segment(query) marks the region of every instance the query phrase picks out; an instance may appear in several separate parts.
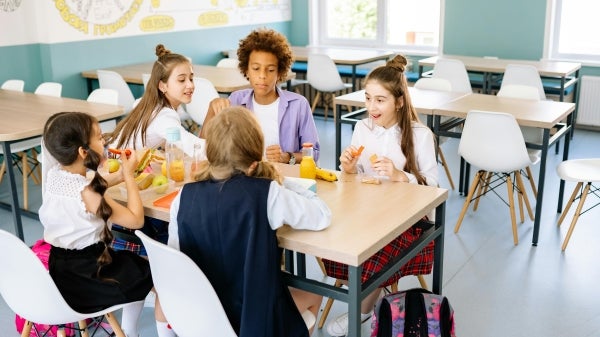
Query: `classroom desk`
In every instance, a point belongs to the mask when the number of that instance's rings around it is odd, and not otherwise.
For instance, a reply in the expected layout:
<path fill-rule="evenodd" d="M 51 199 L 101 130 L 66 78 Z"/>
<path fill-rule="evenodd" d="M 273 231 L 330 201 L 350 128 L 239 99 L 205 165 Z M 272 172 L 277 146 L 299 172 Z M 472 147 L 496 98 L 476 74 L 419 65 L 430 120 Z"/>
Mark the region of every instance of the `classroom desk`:
<path fill-rule="evenodd" d="M 223 94 L 227 94 L 240 89 L 250 88 L 250 84 L 237 68 L 220 67 L 205 65 L 199 65 L 193 64 L 194 76 L 205 78 L 209 80 L 215 87 L 218 92 Z M 127 83 L 134 84 L 143 85 L 142 74 L 146 73 L 150 74 L 154 63 L 150 62 L 107 68 L 102 69 L 115 71 L 121 75 Z M 96 69 L 81 72 L 83 78 L 87 79 L 88 92 L 91 92 L 93 88 L 93 80 L 98 80 Z M 289 72 L 286 81 L 295 78 L 295 73 Z"/>
<path fill-rule="evenodd" d="M 497 74 L 503 74 L 508 64 L 522 64 L 531 65 L 537 68 L 541 77 L 560 78 L 560 91 L 559 100 L 564 102 L 564 92 L 567 87 L 574 86 L 573 98 L 577 98 L 577 84 L 579 80 L 579 71 L 581 67 L 581 63 L 554 61 L 535 61 L 529 60 L 499 59 L 453 55 L 444 55 L 440 56 L 435 56 L 419 60 L 419 78 L 422 75 L 424 66 L 433 67 L 439 58 L 448 58 L 457 59 L 463 62 L 468 71 L 480 72 L 484 74 L 483 93 L 489 93 L 492 83 L 492 75 Z"/>
<path fill-rule="evenodd" d="M 308 62 L 308 54 L 315 53 L 326 54 L 332 59 L 335 64 L 340 65 L 348 65 L 352 67 L 352 77 L 353 91 L 356 91 L 356 72 L 357 66 L 368 63 L 381 60 L 387 60 L 396 54 L 396 53 L 392 51 L 372 49 L 370 48 L 343 48 L 321 47 L 308 47 L 292 46 L 292 53 L 293 51 L 295 61 Z"/>
<path fill-rule="evenodd" d="M 548 149 L 561 138 L 564 138 L 563 160 L 568 159 L 569 143 L 570 139 L 569 134 L 572 128 L 572 114 L 576 105 L 572 103 L 549 101 L 535 101 L 481 94 L 471 94 L 457 99 L 437 107 L 434 110 L 434 131 L 436 135 L 460 138 L 460 133 L 456 131 L 449 131 L 439 125 L 442 116 L 465 119 L 469 110 L 499 111 L 512 114 L 520 125 L 543 129 L 543 137 L 542 144 L 527 143 L 527 147 L 541 150 L 541 156 L 538 183 L 538 194 L 536 202 L 536 206 L 532 244 L 537 246 L 540 222 L 542 214 L 544 187 Z M 462 183 L 458 186 L 463 187 L 460 191 L 468 191 L 468 164 L 465 174 L 461 173 L 460 182 L 464 181 L 464 188 Z M 559 195 L 563 195 L 564 181 L 561 181 Z M 550 132 L 554 128 L 558 129 L 550 136 Z M 568 123 L 560 123 L 566 119 Z"/>
<path fill-rule="evenodd" d="M 101 121 L 118 118 L 123 115 L 124 109 L 120 106 L 88 102 L 84 100 L 37 95 L 32 93 L 4 90 L 0 89 L 0 136 L 0 140 L 3 144 L 4 158 L 9 181 L 11 200 L 10 205 L 3 205 L 12 210 L 15 233 L 19 238 L 24 239 L 21 216 L 22 212 L 31 213 L 20 208 L 19 203 L 12 157 L 9 144 L 41 136 L 47 119 L 54 113 L 65 111 L 76 111 L 87 112 Z"/>
<path fill-rule="evenodd" d="M 339 159 L 341 152 L 341 128 L 342 124 L 349 124 L 353 125 L 357 122 L 367 117 L 365 109 L 365 90 L 361 90 L 335 97 L 334 102 L 334 109 L 341 111 L 341 107 L 346 106 L 361 108 L 345 114 L 338 115 L 341 116 L 335 120 L 336 134 L 336 168 L 340 164 Z M 446 103 L 467 95 L 467 93 L 446 92 L 434 90 L 420 89 L 413 87 L 408 87 L 412 103 L 418 113 L 427 116 L 428 125 L 433 131 L 433 121 L 432 117 L 434 108 Z"/>
<path fill-rule="evenodd" d="M 349 336 L 360 336 L 360 304 L 362 299 L 397 270 L 431 241 L 435 240 L 435 246 L 432 291 L 441 295 L 443 268 L 445 202 L 448 196 L 448 190 L 433 187 L 384 181 L 381 185 L 362 184 L 358 175 L 341 174 L 339 182 L 317 181 L 317 193 L 325 201 L 332 211 L 332 221 L 330 226 L 322 231 L 311 231 L 295 230 L 285 225 L 277 231 L 280 246 L 286 250 L 286 264 L 293 273 L 293 264 L 291 260 L 295 260 L 296 270 L 293 274 L 284 273 L 284 279 L 292 286 L 334 298 L 349 303 Z M 436 210 L 435 226 L 424 234 L 415 244 L 408 249 L 406 254 L 388 266 L 380 273 L 362 285 L 360 276 L 363 262 L 434 209 Z M 305 255 L 317 256 L 347 264 L 349 268 L 349 289 L 338 288 L 319 280 L 306 278 Z M 143 200 L 146 215 L 168 221 L 169 210 L 150 205 L 157 196 L 149 196 Z M 299 176 L 299 165 L 278 164 L 285 176 Z M 122 200 L 120 192 L 111 187 L 107 192 L 118 200 Z"/>

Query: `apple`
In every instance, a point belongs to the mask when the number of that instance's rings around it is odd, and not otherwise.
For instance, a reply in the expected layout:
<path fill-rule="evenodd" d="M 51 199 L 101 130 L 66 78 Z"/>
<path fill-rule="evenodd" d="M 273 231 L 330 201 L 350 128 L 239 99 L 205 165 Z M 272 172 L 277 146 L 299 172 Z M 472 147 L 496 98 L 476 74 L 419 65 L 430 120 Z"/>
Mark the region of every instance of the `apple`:
<path fill-rule="evenodd" d="M 161 174 L 162 175 L 155 175 L 152 181 L 152 185 L 154 190 L 157 194 L 162 194 L 166 192 L 169 186 L 167 177 Z"/>
<path fill-rule="evenodd" d="M 120 167 L 120 163 L 117 159 L 111 158 L 109 159 L 108 159 L 106 164 L 108 169 L 108 172 L 111 173 L 118 171 Z"/>

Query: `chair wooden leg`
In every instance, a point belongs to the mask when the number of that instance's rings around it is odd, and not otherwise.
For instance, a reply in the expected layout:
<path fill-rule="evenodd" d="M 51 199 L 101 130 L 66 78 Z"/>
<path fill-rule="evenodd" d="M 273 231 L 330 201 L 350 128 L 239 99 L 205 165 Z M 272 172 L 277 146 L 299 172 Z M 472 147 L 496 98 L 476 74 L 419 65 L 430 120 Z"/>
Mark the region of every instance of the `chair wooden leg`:
<path fill-rule="evenodd" d="M 521 224 L 524 223 L 524 217 L 523 196 L 523 192 L 521 184 L 519 184 L 519 179 L 517 178 L 519 173 L 515 171 L 515 180 L 514 182 L 515 186 L 513 186 L 513 194 L 516 187 L 517 191 L 517 196 L 519 209 L 520 221 Z"/>
<path fill-rule="evenodd" d="M 591 184 L 591 182 L 588 182 L 585 186 L 582 192 L 581 197 L 572 220 L 566 236 L 561 248 L 563 252 L 564 251 L 565 251 L 571 236 L 579 217 L 581 213 L 581 210 L 585 202 L 587 196 L 589 192 Z"/>
<path fill-rule="evenodd" d="M 574 201 L 578 194 L 581 190 L 583 183 L 584 182 L 578 182 L 572 193 L 570 198 L 566 206 L 563 210 L 561 215 L 558 221 L 557 226 L 561 225 L 569 210 Z"/>
<path fill-rule="evenodd" d="M 320 268 L 323 274 L 323 275 L 327 275 L 326 270 L 326 269 L 322 260 L 320 257 L 315 257 Z"/>
<path fill-rule="evenodd" d="M 483 171 L 478 171 L 476 174 L 471 187 L 463 205 L 463 207 L 460 214 L 454 229 L 454 233 L 457 233 L 459 230 L 466 212 L 467 211 L 472 198 L 474 194 L 476 189 L 480 183 L 481 177 Z"/>
<path fill-rule="evenodd" d="M 333 298 L 328 298 L 328 299 L 325 305 L 318 324 L 318 328 L 321 329 L 323 326 L 326 320 L 329 313 L 334 300 Z M 333 285 L 336 287 L 341 287 L 342 283 L 340 280 L 336 280 L 335 284 Z"/>
<path fill-rule="evenodd" d="M 440 161 L 445 171 L 450 185 L 452 190 L 456 189 L 447 163 L 445 159 L 445 157 L 442 151 L 441 147 L 438 146 L 438 155 L 440 159 Z"/>
<path fill-rule="evenodd" d="M 423 275 L 417 275 L 418 280 L 420 284 L 421 288 L 426 289 L 428 289 L 428 286 L 426 281 Z"/>
<path fill-rule="evenodd" d="M 60 327 L 59 327 L 57 331 L 57 337 L 66 337 L 66 334 L 64 326 Z"/>
<path fill-rule="evenodd" d="M 105 316 L 113 331 L 116 337 L 126 337 L 120 326 L 120 325 L 113 313 L 107 313 Z"/>
<path fill-rule="evenodd" d="M 479 187 L 478 187 L 474 202 L 473 203 L 473 211 L 475 212 L 477 209 L 481 198 L 487 191 L 491 178 L 493 174 L 494 173 L 490 172 L 483 171 L 480 177 Z"/>
<path fill-rule="evenodd" d="M 321 96 L 321 92 L 317 91 L 314 99 L 313 100 L 312 106 L 311 109 L 312 113 L 314 114 L 316 107 L 317 104 Z"/>
<path fill-rule="evenodd" d="M 78 322 L 79 327 L 81 335 L 81 337 L 89 337 L 88 326 L 86 320 L 82 320 Z"/>
<path fill-rule="evenodd" d="M 32 322 L 26 320 L 24 324 L 23 329 L 21 335 L 21 337 L 29 337 L 30 335 L 31 330 L 32 326 Z"/>
<path fill-rule="evenodd" d="M 526 169 L 526 173 L 532 189 L 534 197 L 535 198 L 537 199 L 537 190 L 534 178 L 530 167 L 528 166 Z"/>
<path fill-rule="evenodd" d="M 38 185 L 41 183 L 41 163 L 38 162 L 37 157 L 38 154 L 36 149 L 34 148 L 35 149 L 31 149 L 31 154 L 30 158 L 33 162 L 35 166 L 34 167 L 31 171 L 30 177 L 31 176 L 35 184 Z"/>
<path fill-rule="evenodd" d="M 2 164 L 0 166 L 0 183 L 2 182 L 4 174 L 6 170 L 6 161 L 4 157 Z"/>
<path fill-rule="evenodd" d="M 508 197 L 509 201 L 509 205 L 511 220 L 513 235 L 514 246 L 518 244 L 518 236 L 516 224 L 516 218 L 514 200 L 514 193 L 512 184 L 513 184 L 511 177 L 508 174 L 507 181 Z"/>
<path fill-rule="evenodd" d="M 517 185 L 523 196 L 523 200 L 526 206 L 528 213 L 529 217 L 533 222 L 534 218 L 534 214 L 530 203 L 526 192 L 525 191 L 524 184 L 521 173 L 517 172 Z M 523 223 L 523 218 L 522 221 Z"/>
<path fill-rule="evenodd" d="M 328 98 L 328 97 L 332 98 L 332 102 L 333 100 L 333 93 L 326 93 L 323 95 L 324 103 L 323 101 L 324 109 L 324 119 L 327 120 L 328 116 L 329 103 Z"/>

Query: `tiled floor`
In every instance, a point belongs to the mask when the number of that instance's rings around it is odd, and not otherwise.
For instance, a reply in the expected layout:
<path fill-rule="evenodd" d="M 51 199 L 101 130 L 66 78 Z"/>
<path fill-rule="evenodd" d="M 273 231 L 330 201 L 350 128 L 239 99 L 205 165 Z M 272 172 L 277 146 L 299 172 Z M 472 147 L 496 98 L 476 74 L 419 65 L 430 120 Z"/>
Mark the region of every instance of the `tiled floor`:
<path fill-rule="evenodd" d="M 575 336 L 600 336 L 600 308 L 596 303 L 600 270 L 594 261 L 600 254 L 598 220 L 600 216 L 600 208 L 596 208 L 581 217 L 566 252 L 562 253 L 560 247 L 568 226 L 556 227 L 558 216 L 556 212 L 559 180 L 554 170 L 562 157 L 562 151 L 560 155 L 549 154 L 543 215 L 538 246 L 531 246 L 532 221 L 527 220 L 518 227 L 520 244 L 513 246 L 508 209 L 498 198 L 491 196 L 483 199 L 477 212 L 468 211 L 459 234 L 453 234 L 453 228 L 465 198 L 451 190 L 447 203 L 443 289 L 455 311 L 457 335 L 462 337 L 539 336 L 552 337 Z M 570 158 L 600 157 L 600 133 L 577 129 L 571 147 Z M 322 148 L 320 165 L 327 168 L 333 168 L 335 131 L 331 117 L 327 121 L 317 118 Z M 0 336 L 18 336 L 14 329 L 14 315 L 0 298 Z M 451 139 L 442 145 L 456 182 L 458 178 L 457 140 Z M 142 337 L 156 337 L 152 308 L 145 308 L 140 323 Z M 26 242 L 31 243 L 42 235 L 40 223 L 24 218 Z M 13 231 L 12 222 L 6 211 L 0 210 L 0 228 Z M 345 303 L 336 301 L 329 316 L 329 321 L 345 310 Z M 320 279 L 322 275 L 313 259 L 309 259 L 308 274 Z M 400 280 L 400 288 L 419 286 L 415 277 Z M 351 131 L 350 126 L 344 126 L 343 147 L 349 142 Z M 6 180 L 0 186 L 0 199 L 6 200 L 8 194 Z M 32 191 L 31 203 L 39 208 L 41 198 Z M 313 337 L 328 336 L 325 329 L 314 331 Z M 441 187 L 449 187 L 442 170 L 440 170 Z M 363 336 L 369 336 L 370 326 L 366 322 L 363 326 Z M 574 185 L 566 184 L 567 198 Z"/>

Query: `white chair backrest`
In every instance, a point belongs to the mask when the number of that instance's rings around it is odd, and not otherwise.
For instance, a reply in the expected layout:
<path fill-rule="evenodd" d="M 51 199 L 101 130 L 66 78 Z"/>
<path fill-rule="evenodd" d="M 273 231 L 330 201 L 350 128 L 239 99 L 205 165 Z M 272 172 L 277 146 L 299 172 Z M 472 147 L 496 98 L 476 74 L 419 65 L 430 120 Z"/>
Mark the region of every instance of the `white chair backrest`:
<path fill-rule="evenodd" d="M 185 105 L 185 109 L 193 121 L 198 124 L 202 125 L 206 116 L 210 101 L 211 101 L 215 98 L 219 97 L 219 95 L 213 84 L 207 79 L 199 77 L 194 77 L 194 81 L 195 87 L 191 102 Z"/>
<path fill-rule="evenodd" d="M 5 81 L 0 88 L 3 89 L 8 90 L 19 91 L 23 91 L 24 89 L 24 84 L 25 84 L 23 80 L 14 79 L 10 79 Z"/>
<path fill-rule="evenodd" d="M 414 85 L 415 88 L 433 90 L 444 91 L 448 92 L 452 91 L 452 86 L 449 80 L 442 78 L 428 78 L 424 77 L 417 80 Z"/>
<path fill-rule="evenodd" d="M 531 65 L 519 64 L 507 64 L 504 74 L 502 78 L 501 89 L 507 85 L 520 85 L 529 86 L 535 88 L 537 91 L 538 96 L 541 101 L 546 99 L 542 81 L 538 71 L 535 67 Z"/>
<path fill-rule="evenodd" d="M 497 96 L 502 97 L 507 97 L 524 99 L 540 101 L 540 97 L 538 89 L 534 86 L 517 84 L 505 84 L 503 83 L 500 89 L 497 94 Z"/>
<path fill-rule="evenodd" d="M 0 230 L 0 254 L 4 257 L 0 259 L 0 293 L 11 310 L 30 321 L 43 324 L 61 324 L 78 321 L 84 316 L 77 313 L 66 303 L 49 274 L 33 251 L 20 239 L 7 231 Z"/>
<path fill-rule="evenodd" d="M 213 336 L 228 337 L 235 337 L 236 335 L 231 325 L 216 293 L 209 280 L 196 264 L 186 255 L 179 251 L 152 239 L 137 229 L 136 234 L 142 241 L 147 252 L 155 288 L 165 315 L 170 325 L 179 337 Z"/>
<path fill-rule="evenodd" d="M 118 105 L 118 93 L 115 89 L 102 88 L 98 88 L 93 90 L 88 97 L 87 101 L 91 102 Z"/>
<path fill-rule="evenodd" d="M 216 66 L 219 67 L 233 68 L 237 68 L 239 64 L 239 60 L 236 58 L 221 58 L 223 59 L 219 60 Z"/>
<path fill-rule="evenodd" d="M 466 92 L 471 93 L 472 89 L 468 73 L 464 64 L 462 61 L 455 59 L 440 58 L 436 62 L 433 69 L 433 78 L 443 78 L 448 80 L 451 82 L 452 92 Z"/>
<path fill-rule="evenodd" d="M 142 78 L 144 90 L 146 89 L 148 83 L 151 76 L 151 74 L 147 73 L 143 73 L 142 76 Z"/>
<path fill-rule="evenodd" d="M 119 73 L 113 71 L 105 70 L 97 70 L 98 79 L 100 88 L 115 89 L 118 93 L 119 105 L 123 106 L 126 113 L 129 113 L 133 106 L 135 99 L 131 90 L 123 78 Z"/>
<path fill-rule="evenodd" d="M 458 153 L 469 163 L 484 170 L 492 172 L 510 172 L 524 168 L 531 164 L 530 158 L 527 151 L 522 133 L 516 120 L 513 115 L 507 113 L 472 110 L 467 114 L 459 144 Z"/>
<path fill-rule="evenodd" d="M 307 79 L 310 85 L 319 91 L 326 92 L 332 92 L 346 88 L 345 87 L 338 70 L 334 62 L 328 55 L 322 54 L 311 54 L 308 55 L 307 66 Z"/>
<path fill-rule="evenodd" d="M 61 97 L 62 91 L 62 85 L 61 83 L 53 82 L 44 82 L 39 85 L 36 89 L 34 93 L 40 95 L 44 95 L 56 97 Z"/>

